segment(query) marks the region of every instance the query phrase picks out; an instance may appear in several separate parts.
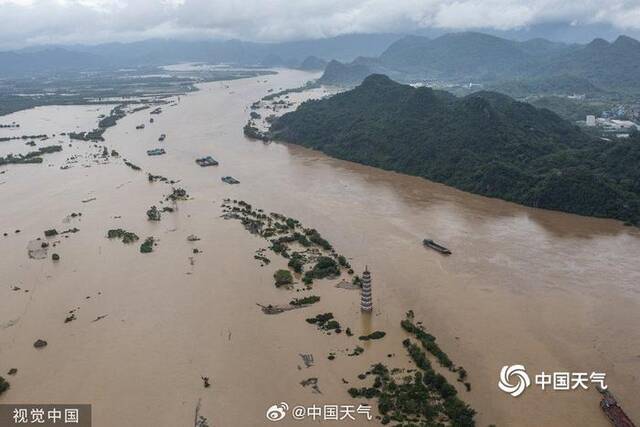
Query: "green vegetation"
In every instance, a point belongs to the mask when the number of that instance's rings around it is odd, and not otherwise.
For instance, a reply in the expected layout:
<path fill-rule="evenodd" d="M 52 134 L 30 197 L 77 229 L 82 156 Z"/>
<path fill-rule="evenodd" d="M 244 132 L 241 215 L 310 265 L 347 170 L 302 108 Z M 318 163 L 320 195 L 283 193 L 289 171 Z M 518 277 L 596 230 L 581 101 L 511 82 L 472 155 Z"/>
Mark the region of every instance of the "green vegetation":
<path fill-rule="evenodd" d="M 183 200 L 187 200 L 189 197 L 186 191 L 182 188 L 172 188 L 172 193 L 167 196 L 165 200 L 174 201 Z"/>
<path fill-rule="evenodd" d="M 151 182 L 158 182 L 158 181 L 162 182 L 166 182 L 170 181 L 165 177 L 161 175 L 156 175 L 149 173 L 147 174 L 148 178 L 148 181 Z"/>
<path fill-rule="evenodd" d="M 396 427 L 408 427 L 444 425 L 450 425 L 456 427 L 470 427 L 475 426 L 475 411 L 459 399 L 456 395 L 456 390 L 446 380 L 442 375 L 436 373 L 431 367 L 428 360 L 417 346 L 412 346 L 409 340 L 405 340 L 404 344 L 419 370 L 411 375 L 404 376 L 400 379 L 395 378 L 394 373 L 399 371 L 391 371 L 384 365 L 380 363 L 373 365 L 371 370 L 365 374 L 360 374 L 359 378 L 364 380 L 370 375 L 374 376 L 374 383 L 369 387 L 351 388 L 347 391 L 354 398 L 377 399 L 379 412 L 382 417 L 381 424 L 386 425 L 393 421 Z"/>
<path fill-rule="evenodd" d="M 541 95 L 564 95 L 567 100 L 566 95 L 579 94 L 583 94 L 592 96 L 603 94 L 603 90 L 597 87 L 585 78 L 568 75 L 555 75 L 536 78 L 510 80 L 504 81 L 490 87 L 490 89 L 503 93 L 516 98 L 528 96 L 532 94 Z M 584 116 L 580 118 L 584 119 Z"/>
<path fill-rule="evenodd" d="M 97 128 L 99 129 L 94 129 L 90 131 L 74 132 L 69 132 L 68 135 L 70 139 L 74 140 L 89 141 L 93 141 L 95 142 L 100 141 L 104 141 L 102 135 L 106 129 Z"/>
<path fill-rule="evenodd" d="M 310 305 L 320 301 L 320 297 L 315 295 L 305 297 L 301 298 L 296 298 L 289 303 L 290 305 L 295 306 Z"/>
<path fill-rule="evenodd" d="M 519 94 L 534 91 L 565 94 L 578 93 L 598 94 L 603 91 L 616 91 L 621 94 L 639 94 L 640 82 L 636 77 L 636 71 L 640 66 L 640 42 L 626 36 L 620 36 L 612 44 L 600 38 L 584 45 L 557 43 L 542 39 L 534 39 L 520 42 L 477 32 L 447 33 L 437 38 L 432 38 L 410 35 L 394 42 L 377 58 L 359 58 L 346 65 L 333 60 L 328 64 L 319 82 L 326 84 L 356 85 L 367 76 L 381 70 L 403 81 L 433 80 L 467 84 L 471 81 L 477 83 L 494 84 L 504 82 L 506 91 Z"/>
<path fill-rule="evenodd" d="M 254 255 L 254 258 L 262 263 L 262 266 L 270 264 L 271 260 L 264 255 L 264 251 L 266 251 L 266 249 L 262 248 L 264 249 L 257 249 Z"/>
<path fill-rule="evenodd" d="M 296 111 L 283 115 L 271 127 L 272 137 L 317 149 L 335 157 L 422 177 L 474 193 L 500 198 L 530 206 L 593 216 L 616 218 L 634 224 L 640 223 L 640 147 L 638 136 L 606 143 L 595 139 L 550 111 L 516 101 L 504 95 L 490 92 L 478 92 L 459 99 L 447 92 L 398 84 L 381 75 L 371 75 L 358 88 L 325 99 L 305 102 Z"/>
<path fill-rule="evenodd" d="M 316 244 L 326 250 L 331 250 L 332 248 L 331 244 L 325 239 L 323 238 L 317 230 L 313 229 L 309 229 L 311 230 L 305 230 L 305 233 L 310 241 Z"/>
<path fill-rule="evenodd" d="M 10 388 L 10 383 L 7 381 L 1 376 L 0 377 L 0 396 Z"/>
<path fill-rule="evenodd" d="M 58 145 L 54 145 L 50 146 L 42 147 L 36 151 L 32 151 L 25 154 L 24 155 L 20 154 L 17 155 L 9 154 L 5 157 L 0 157 L 0 166 L 8 164 L 35 164 L 42 163 L 43 161 L 42 155 L 62 151 L 62 146 Z"/>
<path fill-rule="evenodd" d="M 299 273 L 299 274 L 303 272 L 303 270 L 305 263 L 305 258 L 298 252 L 293 252 L 288 263 L 288 266 L 294 270 L 294 272 Z"/>
<path fill-rule="evenodd" d="M 243 128 L 244 135 L 252 139 L 260 140 L 265 142 L 269 142 L 269 136 L 261 131 L 254 125 L 252 121 L 249 121 Z"/>
<path fill-rule="evenodd" d="M 356 346 L 352 352 L 347 355 L 350 356 L 357 356 L 363 353 L 364 352 L 364 348 L 360 347 L 361 346 Z"/>
<path fill-rule="evenodd" d="M 313 280 L 314 279 L 321 279 L 329 277 L 334 277 L 340 275 L 340 269 L 338 263 L 334 259 L 329 257 L 324 256 L 319 258 L 313 268 L 305 273 L 305 278 Z"/>
<path fill-rule="evenodd" d="M 612 102 L 589 100 L 575 100 L 564 97 L 554 96 L 544 96 L 528 101 L 537 108 L 545 108 L 554 112 L 565 119 L 573 122 L 585 119 L 587 115 L 592 115 L 599 116 L 602 111 L 610 109 L 613 105 Z"/>
<path fill-rule="evenodd" d="M 105 117 L 99 121 L 98 125 L 100 129 L 105 129 L 109 127 L 115 126 L 118 120 L 125 117 L 126 113 L 124 110 L 124 105 L 118 105 L 111 110 L 109 116 Z M 148 105 L 143 107 L 148 108 Z M 140 109 L 135 109 L 138 110 Z"/>
<path fill-rule="evenodd" d="M 342 268 L 343 267 L 350 269 L 351 267 L 347 260 L 343 255 L 339 255 L 338 258 L 338 262 Z M 350 274 L 352 274 L 351 272 Z"/>
<path fill-rule="evenodd" d="M 276 98 L 285 96 L 292 93 L 299 93 L 320 87 L 320 84 L 314 81 L 308 81 L 302 86 L 294 88 L 286 89 L 278 92 L 274 92 L 267 95 L 262 98 L 262 101 L 271 101 Z"/>
<path fill-rule="evenodd" d="M 362 287 L 362 279 L 357 275 L 355 275 L 352 279 L 352 284 L 356 286 Z"/>
<path fill-rule="evenodd" d="M 24 135 L 18 136 L 4 137 L 0 137 L 0 142 L 4 142 L 14 140 L 23 140 L 32 139 L 30 140 L 36 139 L 45 140 L 49 137 L 48 136 L 47 134 L 40 134 L 36 135 Z"/>
<path fill-rule="evenodd" d="M 275 285 L 278 287 L 292 284 L 293 282 L 293 277 L 290 271 L 289 270 L 279 269 L 281 270 L 277 270 L 274 274 Z"/>
<path fill-rule="evenodd" d="M 68 135 L 70 139 L 86 141 L 104 141 L 103 134 L 109 127 L 115 126 L 118 120 L 125 117 L 126 113 L 124 109 L 125 104 L 115 106 L 110 112 L 109 115 L 101 119 L 98 124 L 98 128 L 89 131 L 77 132 L 69 132 Z M 144 106 L 134 110 L 134 112 L 142 108 L 148 108 L 148 106 Z"/>
<path fill-rule="evenodd" d="M 401 323 L 402 328 L 409 333 L 414 335 L 420 342 L 425 350 L 435 356 L 441 366 L 445 367 L 453 372 L 457 372 L 458 376 L 458 381 L 464 384 L 468 391 L 471 389 L 470 383 L 465 381 L 467 378 L 467 371 L 462 367 L 456 367 L 445 352 L 442 350 L 436 342 L 436 338 L 425 331 L 423 326 L 414 324 L 414 314 L 411 310 L 406 314 L 406 318 Z"/>
<path fill-rule="evenodd" d="M 476 412 L 457 397 L 457 392 L 455 388 L 447 382 L 446 378 L 434 371 L 424 351 L 419 348 L 416 344 L 412 343 L 410 339 L 407 339 L 402 342 L 417 367 L 424 371 L 423 382 L 429 387 L 435 390 L 441 395 L 444 400 L 444 413 L 451 419 L 453 426 L 471 426 L 475 425 L 473 418 Z"/>
<path fill-rule="evenodd" d="M 358 63 L 345 64 L 333 59 L 327 64 L 323 74 L 318 81 L 319 83 L 329 85 L 336 85 L 351 86 L 359 84 L 364 78 L 372 73 L 372 68 L 366 64 Z"/>
<path fill-rule="evenodd" d="M 55 261 L 59 261 L 60 259 L 60 255 L 56 253 L 53 253 L 52 256 L 52 260 Z"/>
<path fill-rule="evenodd" d="M 146 213 L 149 221 L 160 221 L 161 217 L 161 214 L 157 207 L 154 204 Z"/>
<path fill-rule="evenodd" d="M 143 253 L 149 253 L 153 252 L 153 248 L 155 243 L 155 241 L 153 237 L 147 237 L 140 247 L 140 252 Z"/>
<path fill-rule="evenodd" d="M 131 168 L 132 169 L 136 171 L 140 171 L 141 169 L 140 167 L 126 160 L 124 160 L 124 164 Z"/>
<path fill-rule="evenodd" d="M 311 324 L 315 324 L 318 328 L 322 330 L 329 331 L 333 330 L 337 333 L 341 333 L 341 326 L 338 321 L 335 320 L 332 313 L 325 313 L 323 314 L 319 314 L 312 318 L 307 318 L 306 321 Z"/>
<path fill-rule="evenodd" d="M 261 209 L 254 209 L 251 204 L 241 200 L 235 200 L 225 199 L 222 205 L 224 219 L 240 221 L 245 229 L 250 233 L 261 237 L 270 243 L 269 249 L 275 253 L 288 260 L 288 267 L 296 273 L 303 274 L 301 281 L 309 288 L 314 279 L 319 279 L 340 275 L 340 265 L 349 266 L 346 257 L 337 254 L 330 243 L 320 235 L 317 230 L 305 227 L 296 219 L 274 212 L 267 214 Z M 263 249 L 259 249 L 253 257 L 266 264 L 270 261 L 264 256 Z M 314 263 L 312 267 L 304 274 L 306 265 Z"/>
<path fill-rule="evenodd" d="M 359 340 L 367 341 L 371 340 L 375 340 L 382 339 L 386 334 L 385 332 L 381 331 L 374 331 L 374 332 L 368 335 L 364 335 L 359 337 Z"/>
<path fill-rule="evenodd" d="M 88 64 L 94 61 L 95 57 L 79 58 L 72 59 L 73 64 L 69 64 L 65 59 L 55 58 L 48 58 L 45 64 L 38 58 L 43 52 L 29 53 L 12 53 L 0 59 L 0 73 L 3 77 L 2 98 L 0 105 L 0 116 L 22 110 L 45 105 L 101 105 L 110 104 L 115 106 L 140 104 L 139 97 L 150 95 L 154 98 L 153 104 L 165 104 L 166 97 L 183 94 L 197 90 L 195 82 L 231 80 L 270 74 L 274 72 L 263 70 L 226 70 L 201 69 L 190 72 L 162 69 L 146 64 L 142 67 L 135 66 L 117 67 L 104 66 L 104 62 L 97 66 Z M 108 117 L 99 123 L 105 128 L 112 125 L 112 119 Z M 131 111 L 148 108 L 148 105 L 140 105 Z M 159 107 L 150 114 L 157 114 L 161 111 Z M 57 64 L 53 67 L 49 66 L 52 62 Z M 57 52 L 51 54 L 59 56 Z"/>
<path fill-rule="evenodd" d="M 121 229 L 109 229 L 107 235 L 108 238 L 111 239 L 117 238 L 122 239 L 122 242 L 126 244 L 132 243 L 140 239 L 135 233 L 131 232 Z"/>

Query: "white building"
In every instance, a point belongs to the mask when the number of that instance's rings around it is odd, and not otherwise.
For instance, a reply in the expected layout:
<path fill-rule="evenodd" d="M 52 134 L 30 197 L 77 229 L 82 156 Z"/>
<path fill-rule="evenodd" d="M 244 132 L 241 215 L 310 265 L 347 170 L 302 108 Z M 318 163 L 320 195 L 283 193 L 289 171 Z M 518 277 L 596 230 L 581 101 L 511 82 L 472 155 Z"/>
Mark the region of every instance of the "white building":
<path fill-rule="evenodd" d="M 618 129 L 625 130 L 629 130 L 636 129 L 640 130 L 640 126 L 639 126 L 635 123 L 631 121 L 625 120 L 618 120 L 612 119 L 611 122 Z"/>
<path fill-rule="evenodd" d="M 586 126 L 592 127 L 596 126 L 596 117 L 593 115 L 587 115 L 586 118 Z"/>

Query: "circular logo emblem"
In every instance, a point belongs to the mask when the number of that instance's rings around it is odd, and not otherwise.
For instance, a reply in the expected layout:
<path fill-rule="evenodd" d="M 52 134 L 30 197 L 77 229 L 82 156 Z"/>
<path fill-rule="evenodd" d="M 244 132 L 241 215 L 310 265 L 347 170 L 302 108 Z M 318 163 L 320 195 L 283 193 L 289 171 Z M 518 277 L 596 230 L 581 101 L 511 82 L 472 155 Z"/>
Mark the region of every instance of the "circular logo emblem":
<path fill-rule="evenodd" d="M 530 379 L 523 365 L 504 365 L 500 372 L 500 379 L 498 383 L 498 388 L 514 397 L 517 397 L 523 393 L 527 387 L 529 387 L 531 383 Z"/>
<path fill-rule="evenodd" d="M 286 412 L 289 408 L 288 404 L 284 402 L 279 403 L 281 404 L 276 404 L 271 406 L 267 409 L 266 416 L 267 419 L 274 422 L 282 420 L 286 416 Z"/>

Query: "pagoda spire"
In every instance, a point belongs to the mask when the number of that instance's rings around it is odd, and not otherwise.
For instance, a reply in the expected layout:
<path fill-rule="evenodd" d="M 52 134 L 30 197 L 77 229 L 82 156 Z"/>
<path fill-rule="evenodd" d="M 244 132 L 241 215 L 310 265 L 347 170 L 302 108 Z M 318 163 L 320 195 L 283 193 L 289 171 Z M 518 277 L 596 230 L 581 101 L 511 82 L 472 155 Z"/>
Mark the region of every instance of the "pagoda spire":
<path fill-rule="evenodd" d="M 361 311 L 366 312 L 372 312 L 372 301 L 371 280 L 371 276 L 367 266 L 366 266 L 362 276 L 361 302 Z"/>

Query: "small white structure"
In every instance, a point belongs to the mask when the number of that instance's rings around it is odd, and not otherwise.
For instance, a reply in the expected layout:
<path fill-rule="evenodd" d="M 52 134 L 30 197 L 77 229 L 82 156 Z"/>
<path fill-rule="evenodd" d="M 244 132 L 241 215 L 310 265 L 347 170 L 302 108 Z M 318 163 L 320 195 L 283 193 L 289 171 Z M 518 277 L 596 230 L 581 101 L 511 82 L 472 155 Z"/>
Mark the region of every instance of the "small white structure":
<path fill-rule="evenodd" d="M 593 127 L 597 126 L 596 125 L 596 117 L 593 115 L 587 115 L 586 118 L 586 126 Z"/>
<path fill-rule="evenodd" d="M 612 119 L 610 122 L 618 129 L 625 130 L 640 129 L 640 126 L 639 126 L 635 123 L 631 121 L 625 120 L 618 120 Z"/>
<path fill-rule="evenodd" d="M 371 281 L 371 277 L 367 267 L 365 267 L 365 270 L 362 275 L 361 303 L 361 311 L 366 312 L 372 312 L 372 300 Z"/>

